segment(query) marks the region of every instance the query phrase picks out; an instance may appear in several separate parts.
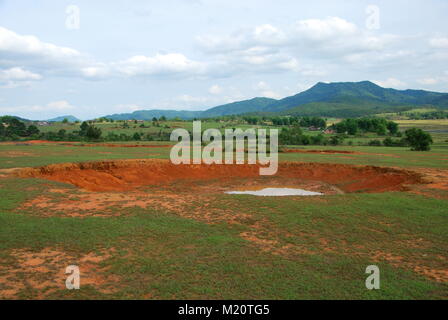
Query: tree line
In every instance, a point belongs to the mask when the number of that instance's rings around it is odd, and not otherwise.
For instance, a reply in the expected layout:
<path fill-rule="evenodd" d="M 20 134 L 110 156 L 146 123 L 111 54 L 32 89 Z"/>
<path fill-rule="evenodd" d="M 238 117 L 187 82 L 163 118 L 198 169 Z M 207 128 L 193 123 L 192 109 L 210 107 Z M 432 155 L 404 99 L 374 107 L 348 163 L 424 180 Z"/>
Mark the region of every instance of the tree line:
<path fill-rule="evenodd" d="M 396 135 L 399 134 L 398 128 L 398 124 L 392 121 L 389 121 L 383 118 L 348 118 L 332 126 L 337 133 L 346 133 L 350 135 L 355 135 L 359 133 L 365 133 L 370 132 L 375 133 L 379 135 L 385 135 L 388 133 L 392 135 Z"/>

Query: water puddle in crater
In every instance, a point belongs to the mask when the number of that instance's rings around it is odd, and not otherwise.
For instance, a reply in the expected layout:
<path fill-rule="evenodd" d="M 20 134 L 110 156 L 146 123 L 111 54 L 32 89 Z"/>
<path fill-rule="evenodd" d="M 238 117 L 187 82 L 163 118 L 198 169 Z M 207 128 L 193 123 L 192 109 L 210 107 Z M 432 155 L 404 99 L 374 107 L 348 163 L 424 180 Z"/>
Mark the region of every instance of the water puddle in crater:
<path fill-rule="evenodd" d="M 224 193 L 231 194 L 242 194 L 246 195 L 265 196 L 313 196 L 324 195 L 323 193 L 304 190 L 305 189 L 289 188 L 265 188 L 260 190 L 240 191 L 228 191 Z"/>

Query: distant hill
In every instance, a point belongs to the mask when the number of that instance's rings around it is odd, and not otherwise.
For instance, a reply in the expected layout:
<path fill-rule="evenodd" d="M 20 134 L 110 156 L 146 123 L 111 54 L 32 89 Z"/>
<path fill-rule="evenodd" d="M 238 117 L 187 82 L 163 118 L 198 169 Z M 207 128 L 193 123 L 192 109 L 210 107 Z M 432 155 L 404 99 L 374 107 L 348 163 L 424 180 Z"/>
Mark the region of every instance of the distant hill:
<path fill-rule="evenodd" d="M 6 117 L 4 118 L 10 117 L 15 118 L 23 122 L 31 122 L 32 120 L 27 119 L 16 116 L 8 115 L 0 115 L 0 118 Z"/>
<path fill-rule="evenodd" d="M 282 111 L 310 103 L 323 102 L 353 105 L 360 103 L 364 105 L 393 106 L 437 104 L 442 107 L 443 101 L 447 102 L 448 94 L 419 90 L 400 90 L 383 88 L 369 81 L 360 82 L 318 83 L 310 89 L 293 96 L 287 97 L 278 101 L 267 108 L 266 111 Z"/>
<path fill-rule="evenodd" d="M 251 99 L 222 105 L 205 110 L 200 115 L 201 118 L 229 115 L 235 115 L 247 113 L 260 111 L 278 101 L 270 98 L 258 97 Z"/>
<path fill-rule="evenodd" d="M 154 117 L 158 118 L 162 116 L 169 118 L 179 117 L 183 119 L 206 118 L 228 115 L 249 114 L 270 114 L 308 116 L 347 117 L 357 117 L 387 112 L 394 112 L 403 111 L 423 106 L 442 108 L 448 108 L 448 94 L 421 90 L 400 90 L 383 88 L 369 81 L 356 82 L 320 83 L 305 91 L 279 100 L 267 98 L 256 98 L 231 103 L 218 106 L 202 111 L 149 110 L 136 111 L 132 113 L 116 114 L 104 117 L 119 120 L 128 120 L 132 119 L 143 120 L 149 120 Z"/>
<path fill-rule="evenodd" d="M 216 106 L 203 111 L 173 110 L 141 110 L 130 113 L 112 114 L 103 117 L 116 120 L 150 120 L 164 116 L 168 119 L 179 118 L 189 120 L 196 118 L 207 118 L 231 115 L 251 114 L 256 115 L 284 115 L 307 116 L 338 117 L 342 118 L 367 116 L 382 113 L 399 112 L 423 107 L 427 108 L 448 109 L 448 93 L 443 93 L 420 90 L 398 90 L 379 86 L 369 81 L 356 82 L 318 83 L 306 91 L 279 100 L 261 97 Z M 79 120 L 71 115 L 66 115 L 47 120 L 52 122 L 63 121 L 65 117 L 71 122 Z M 29 120 L 18 118 L 25 121 Z"/>
<path fill-rule="evenodd" d="M 140 111 L 135 111 L 131 113 L 126 113 L 109 115 L 103 116 L 106 118 L 116 120 L 152 120 L 154 117 L 159 118 L 163 116 L 169 119 L 172 119 L 178 117 L 182 119 L 193 119 L 201 115 L 202 111 L 187 111 L 165 110 L 138 110 Z"/>
<path fill-rule="evenodd" d="M 281 114 L 311 116 L 356 117 L 385 112 L 409 110 L 417 106 L 433 106 L 441 108 L 448 108 L 448 94 L 419 90 L 400 90 L 383 88 L 369 81 L 363 81 L 361 82 L 319 83 L 305 91 L 296 95 L 282 99 L 264 109 L 263 111 L 274 112 L 280 112 Z"/>
<path fill-rule="evenodd" d="M 263 109 L 263 108 L 276 101 L 275 99 L 265 98 L 253 98 L 253 99 L 236 102 L 218 106 L 202 111 L 187 111 L 165 110 L 141 110 L 130 113 L 114 114 L 105 116 L 105 118 L 116 120 L 150 120 L 154 117 L 159 118 L 163 116 L 169 119 L 178 117 L 184 119 L 205 118 L 236 114 L 241 114 L 251 112 L 256 112 Z"/>
<path fill-rule="evenodd" d="M 46 120 L 46 121 L 53 122 L 60 122 L 66 119 L 70 122 L 80 121 L 79 119 L 71 115 L 64 115 L 66 116 L 61 116 Z"/>

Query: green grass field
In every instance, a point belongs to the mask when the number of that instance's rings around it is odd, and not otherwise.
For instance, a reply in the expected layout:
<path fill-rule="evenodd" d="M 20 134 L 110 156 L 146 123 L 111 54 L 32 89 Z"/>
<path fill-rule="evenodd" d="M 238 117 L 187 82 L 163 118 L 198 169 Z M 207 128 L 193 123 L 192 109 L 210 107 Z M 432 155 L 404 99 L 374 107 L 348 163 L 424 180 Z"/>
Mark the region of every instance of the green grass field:
<path fill-rule="evenodd" d="M 5 169 L 40 166 L 48 164 L 113 159 L 169 158 L 169 147 L 137 148 L 94 146 L 86 147 L 58 144 L 0 144 L 0 299 L 101 299 L 105 298 L 122 299 L 448 299 L 448 191 L 440 190 L 431 195 L 406 192 L 354 193 L 317 197 L 256 197 L 207 191 L 207 182 L 193 183 L 190 191 L 181 183 L 175 182 L 159 190 L 153 186 L 143 187 L 136 192 L 86 192 L 72 185 L 42 179 L 20 178 L 9 175 Z M 328 149 L 354 151 L 350 154 L 280 153 L 280 161 L 364 164 L 415 169 L 448 170 L 448 144 L 439 139 L 430 152 L 413 152 L 406 148 L 344 146 L 334 147 L 308 146 L 301 149 Z M 70 264 L 80 265 L 81 290 L 65 290 L 65 267 Z M 365 286 L 365 268 L 373 263 L 381 269 L 381 290 L 367 290 Z M 137 205 L 148 194 L 156 194 L 163 191 L 176 206 L 162 196 L 158 202 L 144 206 Z M 162 142 L 145 144 L 168 144 Z"/>

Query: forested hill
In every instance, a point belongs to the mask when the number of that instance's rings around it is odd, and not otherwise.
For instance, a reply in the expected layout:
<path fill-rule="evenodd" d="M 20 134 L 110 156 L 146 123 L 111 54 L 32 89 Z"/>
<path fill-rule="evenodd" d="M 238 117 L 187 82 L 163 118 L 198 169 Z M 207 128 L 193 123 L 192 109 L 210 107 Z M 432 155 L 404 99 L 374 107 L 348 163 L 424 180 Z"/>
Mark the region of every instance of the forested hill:
<path fill-rule="evenodd" d="M 394 112 L 408 110 L 420 106 L 429 106 L 448 110 L 448 93 L 443 93 L 420 90 L 400 90 L 384 88 L 369 81 L 356 82 L 318 83 L 311 88 L 298 94 L 277 100 L 269 98 L 255 98 L 213 107 L 203 111 L 149 110 L 143 110 L 127 113 L 104 116 L 115 120 L 127 120 L 131 119 L 142 120 L 149 120 L 155 117 L 177 118 L 186 119 L 216 117 L 226 115 L 252 113 L 252 114 L 273 113 L 284 115 L 340 117 L 357 117 L 386 112 Z"/>

